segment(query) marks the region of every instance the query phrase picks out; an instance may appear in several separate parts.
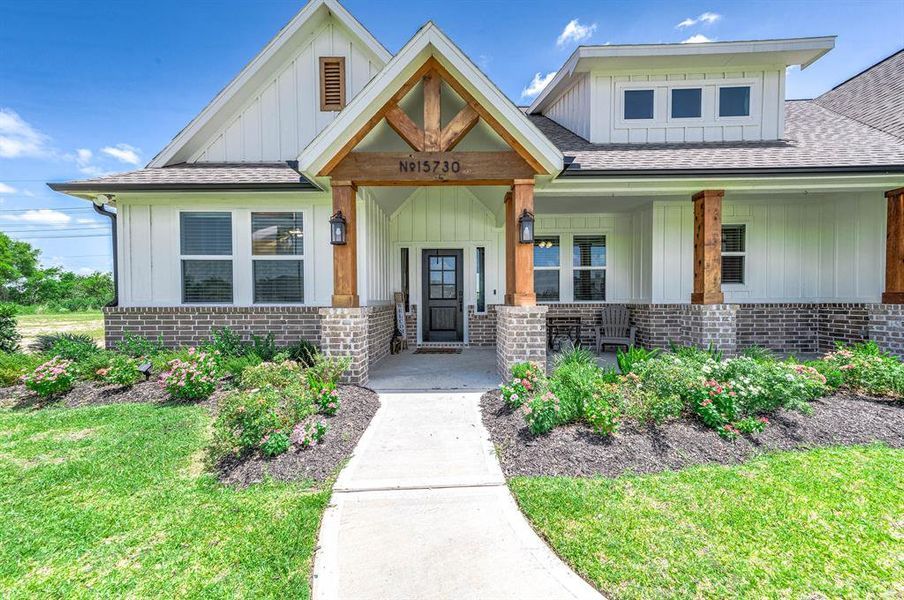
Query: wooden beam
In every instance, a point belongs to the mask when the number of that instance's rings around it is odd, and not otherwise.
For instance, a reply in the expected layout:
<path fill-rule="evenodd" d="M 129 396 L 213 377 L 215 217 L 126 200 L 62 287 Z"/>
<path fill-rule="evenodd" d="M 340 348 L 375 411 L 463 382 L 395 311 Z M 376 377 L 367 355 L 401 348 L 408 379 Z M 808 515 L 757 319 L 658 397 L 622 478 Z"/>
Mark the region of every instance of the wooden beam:
<path fill-rule="evenodd" d="M 479 115 L 475 109 L 470 105 L 466 105 L 442 130 L 441 139 L 441 151 L 451 151 L 467 134 L 477 123 L 479 119 Z"/>
<path fill-rule="evenodd" d="M 724 190 L 705 190 L 693 195 L 694 211 L 694 284 L 691 302 L 695 304 L 720 304 L 724 302 L 724 296 L 721 289 L 721 209 Z"/>
<path fill-rule="evenodd" d="M 424 151 L 435 152 L 441 151 L 441 78 L 436 72 L 431 72 L 424 76 L 423 85 L 424 143 Z"/>
<path fill-rule="evenodd" d="M 332 185 L 333 213 L 341 211 L 347 222 L 346 245 L 333 245 L 333 285 L 332 306 L 343 308 L 359 307 L 359 297 L 357 293 L 357 259 L 356 226 L 356 188 L 351 182 L 341 182 L 333 180 Z"/>
<path fill-rule="evenodd" d="M 410 117 L 397 105 L 388 108 L 385 117 L 388 125 L 414 150 L 419 152 L 424 150 L 424 131 L 414 123 Z"/>
<path fill-rule="evenodd" d="M 510 304 L 517 306 L 534 306 L 536 302 L 536 296 L 534 290 L 534 264 L 533 260 L 534 244 L 524 244 L 519 242 L 519 218 L 525 210 L 530 213 L 534 213 L 534 179 L 515 180 L 512 190 L 512 214 L 508 216 L 506 224 L 506 237 L 512 249 L 513 257 L 512 281 L 513 289 Z"/>
<path fill-rule="evenodd" d="M 351 152 L 332 170 L 332 178 L 352 181 L 359 185 L 405 186 L 416 185 L 509 185 L 516 179 L 532 178 L 533 170 L 515 152 L 504 151 L 500 152 Z"/>
<path fill-rule="evenodd" d="M 887 207 L 886 258 L 885 286 L 882 296 L 882 302 L 888 304 L 904 304 L 904 187 L 886 192 Z"/>
<path fill-rule="evenodd" d="M 514 296 L 514 255 L 515 235 L 517 231 L 517 225 L 511 228 L 510 223 L 515 222 L 513 216 L 514 214 L 513 195 L 511 190 L 506 193 L 504 198 L 505 220 L 505 262 L 506 284 L 504 298 L 504 304 L 508 305 L 512 305 L 512 300 Z"/>

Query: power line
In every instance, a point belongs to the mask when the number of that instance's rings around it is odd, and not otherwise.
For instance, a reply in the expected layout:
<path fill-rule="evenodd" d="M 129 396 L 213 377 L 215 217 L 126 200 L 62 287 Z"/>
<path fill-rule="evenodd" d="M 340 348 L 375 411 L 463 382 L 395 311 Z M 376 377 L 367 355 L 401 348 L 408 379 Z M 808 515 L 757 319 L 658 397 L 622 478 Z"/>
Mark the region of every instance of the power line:
<path fill-rule="evenodd" d="M 28 207 L 30 208 L 12 209 L 0 209 L 0 213 L 28 212 L 45 210 L 50 211 L 67 213 L 70 212 L 78 212 L 93 211 L 92 207 L 54 208 L 56 207 Z"/>
<path fill-rule="evenodd" d="M 21 240 L 53 239 L 64 239 L 87 238 L 109 238 L 111 234 L 91 234 L 89 235 L 73 235 L 51 236 L 42 235 L 36 236 L 18 236 L 14 239 Z"/>

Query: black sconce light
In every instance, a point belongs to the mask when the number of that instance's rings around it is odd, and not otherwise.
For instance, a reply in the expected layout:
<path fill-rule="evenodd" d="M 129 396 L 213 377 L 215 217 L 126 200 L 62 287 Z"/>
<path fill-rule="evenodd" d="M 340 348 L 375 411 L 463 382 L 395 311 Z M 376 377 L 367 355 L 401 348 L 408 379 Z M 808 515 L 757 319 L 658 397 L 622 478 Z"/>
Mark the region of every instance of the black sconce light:
<path fill-rule="evenodd" d="M 534 215 L 526 209 L 524 209 L 518 220 L 519 226 L 519 241 L 523 244 L 532 244 L 534 241 Z"/>
<path fill-rule="evenodd" d="M 347 242 L 347 222 L 340 209 L 329 220 L 331 231 L 331 245 L 345 245 Z"/>

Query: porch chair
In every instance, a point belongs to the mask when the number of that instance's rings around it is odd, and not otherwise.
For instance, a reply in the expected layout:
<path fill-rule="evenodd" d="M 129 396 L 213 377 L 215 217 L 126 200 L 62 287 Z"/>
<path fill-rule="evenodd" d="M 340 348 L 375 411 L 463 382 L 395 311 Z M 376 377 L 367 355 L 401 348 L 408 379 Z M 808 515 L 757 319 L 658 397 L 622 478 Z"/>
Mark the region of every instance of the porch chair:
<path fill-rule="evenodd" d="M 627 348 L 635 344 L 636 328 L 630 325 L 630 312 L 626 305 L 612 305 L 601 308 L 601 325 L 595 328 L 596 340 L 596 352 L 598 355 L 605 344 L 622 345 Z"/>

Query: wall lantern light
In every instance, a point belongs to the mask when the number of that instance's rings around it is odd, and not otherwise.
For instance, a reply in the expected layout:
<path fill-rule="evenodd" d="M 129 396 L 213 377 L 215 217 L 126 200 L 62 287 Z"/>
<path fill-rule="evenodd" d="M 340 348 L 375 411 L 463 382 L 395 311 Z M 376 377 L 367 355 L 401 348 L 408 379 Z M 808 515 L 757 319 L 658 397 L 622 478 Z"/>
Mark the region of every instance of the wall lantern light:
<path fill-rule="evenodd" d="M 333 245 L 345 245 L 347 242 L 347 222 L 341 211 L 337 211 L 329 220 L 331 231 L 330 243 Z"/>
<path fill-rule="evenodd" d="M 519 241 L 523 244 L 532 244 L 534 241 L 534 215 L 525 209 L 524 209 L 518 220 L 519 226 Z"/>

